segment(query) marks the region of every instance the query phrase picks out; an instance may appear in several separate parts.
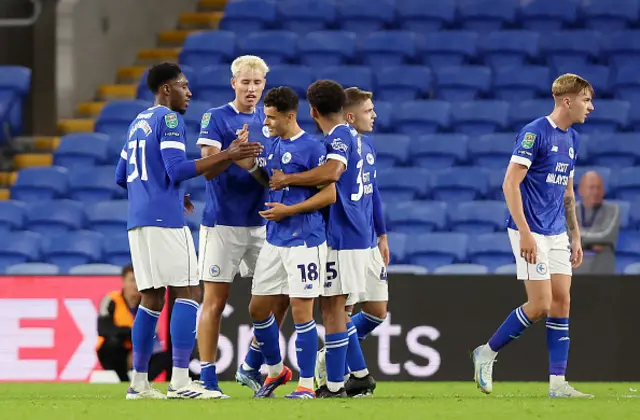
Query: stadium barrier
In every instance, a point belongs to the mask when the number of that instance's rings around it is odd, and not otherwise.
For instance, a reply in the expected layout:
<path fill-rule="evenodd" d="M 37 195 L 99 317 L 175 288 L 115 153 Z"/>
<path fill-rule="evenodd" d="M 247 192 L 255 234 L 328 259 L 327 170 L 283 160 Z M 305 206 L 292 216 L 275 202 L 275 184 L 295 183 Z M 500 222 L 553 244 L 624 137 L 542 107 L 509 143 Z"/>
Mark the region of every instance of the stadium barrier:
<path fill-rule="evenodd" d="M 470 353 L 475 346 L 486 341 L 511 310 L 521 304 L 525 296 L 522 284 L 510 276 L 427 276 L 389 275 L 391 299 L 388 318 L 362 345 L 372 374 L 379 380 L 472 380 Z M 120 286 L 119 277 L 0 277 L 0 381 L 87 381 L 92 371 L 99 368 L 94 352 L 98 303 L 104 294 Z M 640 366 L 637 362 L 637 351 L 640 340 L 637 334 L 637 301 L 640 296 L 640 278 L 636 276 L 577 276 L 574 280 L 572 294 L 571 345 L 568 377 L 575 381 L 640 381 Z M 247 309 L 250 297 L 250 281 L 238 280 L 233 285 L 229 304 L 225 310 L 217 366 L 222 380 L 232 380 L 237 365 L 241 362 L 251 339 L 251 325 Z M 544 324 L 534 326 L 500 354 L 495 370 L 495 380 L 542 381 L 547 380 L 547 358 Z M 295 339 L 289 315 L 283 328 L 281 342 L 286 364 L 295 367 Z M 169 344 L 167 316 L 164 312 L 160 339 Z"/>

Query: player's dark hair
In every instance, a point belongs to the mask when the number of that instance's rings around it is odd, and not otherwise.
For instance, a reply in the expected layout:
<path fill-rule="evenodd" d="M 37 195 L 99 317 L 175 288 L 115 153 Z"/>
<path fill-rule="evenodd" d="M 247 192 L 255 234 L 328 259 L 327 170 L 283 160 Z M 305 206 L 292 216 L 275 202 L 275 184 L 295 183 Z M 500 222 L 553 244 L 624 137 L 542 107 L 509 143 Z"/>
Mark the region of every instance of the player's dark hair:
<path fill-rule="evenodd" d="M 165 62 L 152 66 L 149 70 L 147 78 L 147 85 L 154 94 L 158 92 L 161 86 L 169 81 L 177 79 L 182 72 L 181 68 L 175 63 Z"/>
<path fill-rule="evenodd" d="M 279 113 L 297 112 L 299 101 L 298 97 L 294 90 L 285 86 L 270 89 L 266 94 L 264 100 L 264 107 L 275 107 Z"/>
<path fill-rule="evenodd" d="M 309 102 L 310 106 L 316 109 L 320 115 L 324 116 L 343 112 L 343 109 L 346 102 L 346 95 L 342 86 L 337 82 L 330 80 L 319 80 L 310 85 L 307 91 L 307 99 Z"/>
<path fill-rule="evenodd" d="M 132 273 L 134 272 L 132 264 L 126 264 L 122 269 L 121 276 L 124 278 L 127 274 Z"/>

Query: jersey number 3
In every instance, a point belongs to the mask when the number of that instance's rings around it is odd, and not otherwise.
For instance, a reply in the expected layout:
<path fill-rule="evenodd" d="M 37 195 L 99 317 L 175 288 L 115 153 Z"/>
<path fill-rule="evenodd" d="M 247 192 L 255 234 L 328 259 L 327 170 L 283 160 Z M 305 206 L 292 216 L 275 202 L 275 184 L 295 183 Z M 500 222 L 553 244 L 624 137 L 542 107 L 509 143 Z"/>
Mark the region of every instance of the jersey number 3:
<path fill-rule="evenodd" d="M 358 171 L 356 182 L 358 189 L 357 193 L 352 193 L 351 196 L 351 200 L 354 201 L 359 201 L 362 197 L 364 192 L 363 179 L 363 167 L 364 163 L 362 159 L 360 160 L 359 160 L 356 167 Z"/>
<path fill-rule="evenodd" d="M 127 181 L 128 183 L 133 181 L 139 177 L 143 181 L 148 181 L 148 176 L 146 162 L 146 153 L 145 155 L 146 140 L 134 140 L 128 142 L 128 163 L 133 166 L 133 170 L 128 176 Z M 141 176 L 138 167 L 138 155 L 140 161 L 141 171 Z M 140 149 L 139 155 L 136 150 Z"/>

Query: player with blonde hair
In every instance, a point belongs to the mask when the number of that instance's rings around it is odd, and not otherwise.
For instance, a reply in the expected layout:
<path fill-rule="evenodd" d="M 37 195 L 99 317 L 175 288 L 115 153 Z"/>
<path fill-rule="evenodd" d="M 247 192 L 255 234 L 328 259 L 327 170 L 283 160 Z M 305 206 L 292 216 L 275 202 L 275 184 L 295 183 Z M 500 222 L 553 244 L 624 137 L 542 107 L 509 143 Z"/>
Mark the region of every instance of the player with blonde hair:
<path fill-rule="evenodd" d="M 481 392 L 492 393 L 492 370 L 497 353 L 534 323 L 546 317 L 546 333 L 549 356 L 549 396 L 555 398 L 584 398 L 593 396 L 576 390 L 565 379 L 569 347 L 569 318 L 572 269 L 581 265 L 583 257 L 580 233 L 575 211 L 574 170 L 579 148 L 580 137 L 572 125 L 585 122 L 589 113 L 595 109 L 592 103 L 594 91 L 588 81 L 575 74 L 563 74 L 555 80 L 551 88 L 555 106 L 551 114 L 537 119 L 526 125 L 517 136 L 514 149 L 504 180 L 503 189 L 510 215 L 508 222 L 508 233 L 516 261 L 518 279 L 523 280 L 528 299 L 526 303 L 512 311 L 488 342 L 476 348 L 473 353 L 475 381 Z M 567 228 L 571 237 L 570 244 Z"/>

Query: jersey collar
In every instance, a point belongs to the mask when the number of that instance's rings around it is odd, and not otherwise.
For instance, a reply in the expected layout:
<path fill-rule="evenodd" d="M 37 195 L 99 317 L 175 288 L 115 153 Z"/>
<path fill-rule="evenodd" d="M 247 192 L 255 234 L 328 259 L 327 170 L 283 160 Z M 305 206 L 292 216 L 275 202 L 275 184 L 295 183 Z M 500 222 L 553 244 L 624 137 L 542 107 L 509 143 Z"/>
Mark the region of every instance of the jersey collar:
<path fill-rule="evenodd" d="M 235 114 L 240 114 L 241 112 L 234 106 L 233 102 L 229 102 L 228 105 L 237 113 Z M 254 105 L 253 112 L 249 113 L 251 114 L 255 113 L 256 109 L 256 108 Z"/>
<path fill-rule="evenodd" d="M 547 116 L 545 117 L 549 123 L 552 127 L 553 129 L 557 129 L 561 131 L 562 132 L 567 132 L 564 130 L 560 129 L 552 119 L 550 116 Z"/>
<path fill-rule="evenodd" d="M 302 136 L 306 132 L 303 130 L 302 129 L 299 133 L 287 140 L 293 141 L 296 140 Z"/>
<path fill-rule="evenodd" d="M 327 135 L 331 135 L 334 131 L 337 128 L 341 126 L 344 126 L 349 127 L 348 124 L 342 123 L 344 124 L 339 124 L 333 127 Z"/>

